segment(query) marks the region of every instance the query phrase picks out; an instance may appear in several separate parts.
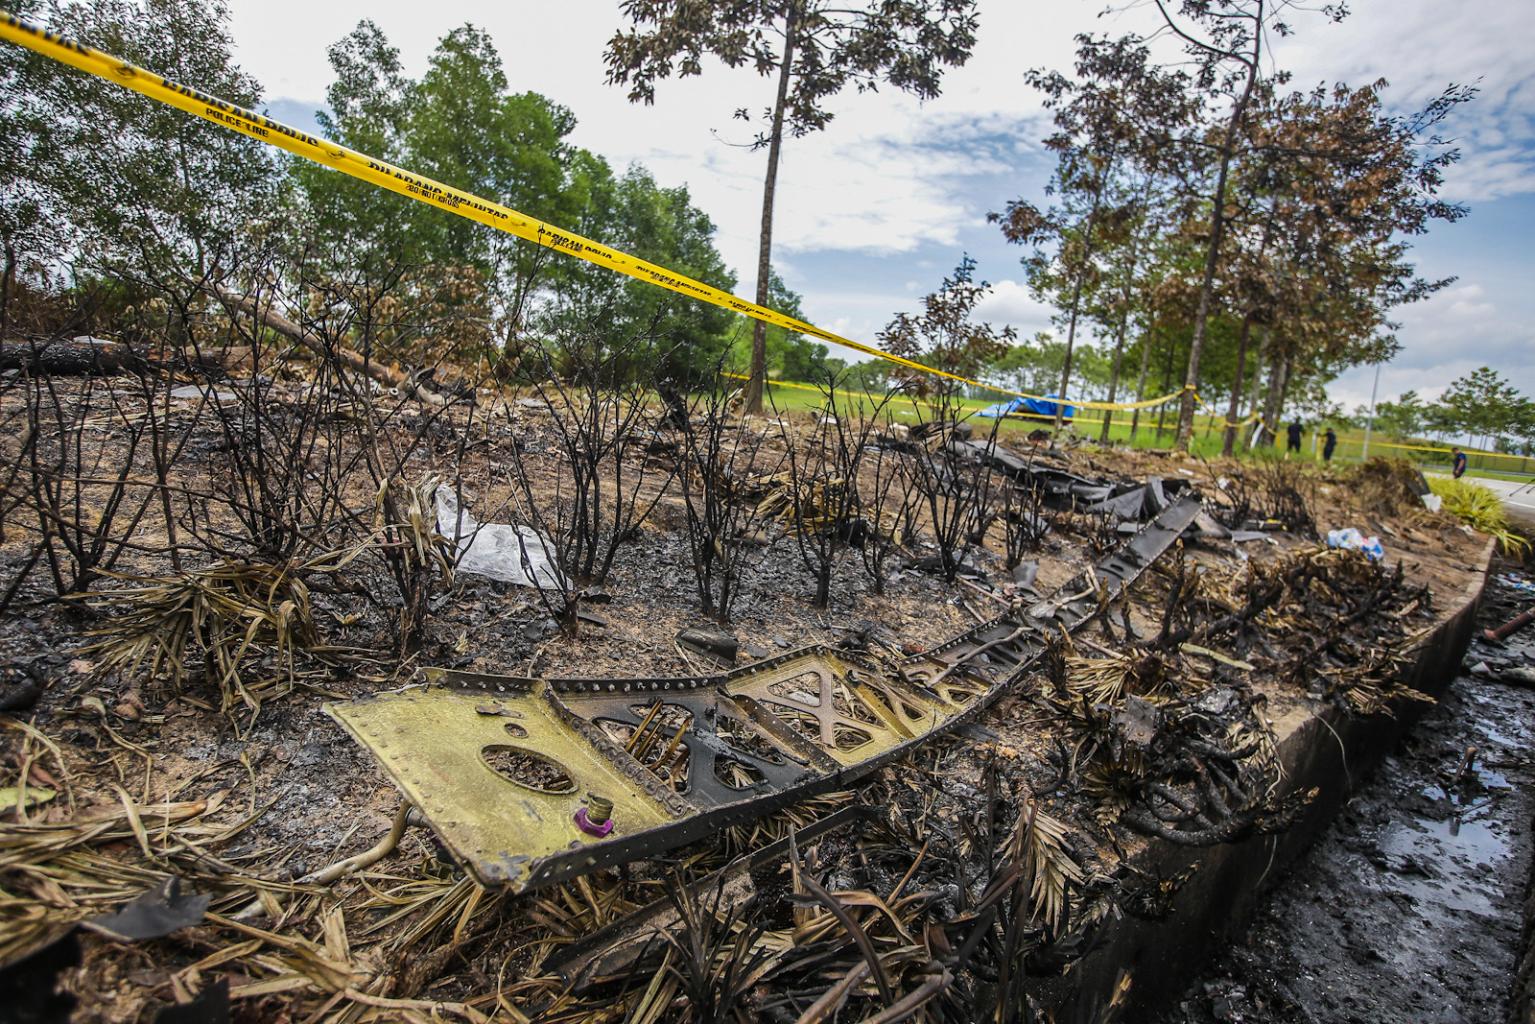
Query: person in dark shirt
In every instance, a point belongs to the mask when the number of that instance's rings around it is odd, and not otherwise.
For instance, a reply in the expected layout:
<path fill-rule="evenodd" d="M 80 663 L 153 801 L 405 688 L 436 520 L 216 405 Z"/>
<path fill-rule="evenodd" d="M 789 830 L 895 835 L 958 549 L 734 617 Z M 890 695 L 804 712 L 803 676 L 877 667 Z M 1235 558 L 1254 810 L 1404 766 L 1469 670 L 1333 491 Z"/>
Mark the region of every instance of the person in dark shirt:
<path fill-rule="evenodd" d="M 1453 455 L 1452 464 L 1452 474 L 1455 479 L 1461 478 L 1465 472 L 1468 466 L 1468 457 L 1458 446 L 1452 448 Z"/>
<path fill-rule="evenodd" d="M 1330 462 L 1336 448 L 1337 442 L 1337 435 L 1330 426 L 1325 432 L 1322 453 L 1324 462 Z"/>
<path fill-rule="evenodd" d="M 1294 452 L 1301 452 L 1302 426 L 1299 421 L 1294 421 L 1287 427 L 1287 451 Z"/>

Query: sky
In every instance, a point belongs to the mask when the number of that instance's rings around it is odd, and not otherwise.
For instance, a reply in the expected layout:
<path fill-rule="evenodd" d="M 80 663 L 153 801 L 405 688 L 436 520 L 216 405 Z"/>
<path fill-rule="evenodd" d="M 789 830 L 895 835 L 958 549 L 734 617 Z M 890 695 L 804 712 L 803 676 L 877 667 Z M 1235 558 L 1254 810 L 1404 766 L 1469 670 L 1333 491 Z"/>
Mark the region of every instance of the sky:
<path fill-rule="evenodd" d="M 790 287 L 801 293 L 811 322 L 869 344 L 897 311 L 913 310 L 968 251 L 994 289 L 977 314 L 996 324 L 1013 324 L 1024 337 L 1050 327 L 1051 310 L 1030 296 L 1017 257 L 985 216 L 1018 196 L 1041 202 L 1053 162 L 1041 147 L 1049 121 L 1023 77 L 1030 67 L 1070 70 L 1076 33 L 1151 33 L 1159 24 L 1154 6 L 1135 0 L 1104 14 L 1104 0 L 981 0 L 978 43 L 968 64 L 947 74 L 941 97 L 923 104 L 894 90 L 838 96 L 830 105 L 836 116 L 824 132 L 784 143 L 775 222 L 774 263 Z M 1416 240 L 1414 255 L 1424 277 L 1457 279 L 1431 299 L 1399 311 L 1401 353 L 1379 373 L 1382 401 L 1410 388 L 1433 398 L 1454 378 L 1483 364 L 1495 367 L 1531 396 L 1535 390 L 1535 61 L 1527 56 L 1535 25 L 1535 0 L 1354 0 L 1352 15 L 1339 25 L 1301 11 L 1290 19 L 1295 34 L 1276 43 L 1272 66 L 1292 72 L 1294 86 L 1387 79 L 1386 102 L 1399 111 L 1415 110 L 1451 83 L 1477 83 L 1481 93 L 1443 128 L 1464 152 L 1442 195 L 1469 205 L 1470 215 Z M 730 117 L 738 107 L 760 110 L 771 102 L 771 80 L 709 62 L 700 77 L 660 82 L 654 106 L 629 104 L 623 89 L 604 84 L 603 49 L 623 21 L 617 0 L 438 0 L 430 5 L 384 0 L 229 0 L 237 58 L 261 82 L 272 117 L 309 124 L 332 76 L 324 50 L 367 16 L 401 49 L 408 75 L 420 74 L 438 38 L 465 21 L 486 29 L 500 49 L 513 90 L 535 90 L 570 108 L 580 121 L 571 141 L 606 157 L 617 168 L 643 162 L 664 185 L 684 184 L 718 226 L 718 247 L 738 274 L 737 294 L 752 293 L 765 154 L 747 149 L 751 129 Z M 1328 389 L 1347 408 L 1369 402 L 1374 368 L 1346 372 Z"/>

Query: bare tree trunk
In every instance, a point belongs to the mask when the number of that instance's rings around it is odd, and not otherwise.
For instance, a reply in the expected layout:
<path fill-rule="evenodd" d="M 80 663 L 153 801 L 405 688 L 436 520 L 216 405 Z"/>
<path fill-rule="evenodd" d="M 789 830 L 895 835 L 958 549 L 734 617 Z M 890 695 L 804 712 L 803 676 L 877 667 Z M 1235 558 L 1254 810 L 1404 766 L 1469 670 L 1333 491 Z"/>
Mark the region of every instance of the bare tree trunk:
<path fill-rule="evenodd" d="M 1117 328 L 1114 353 L 1111 365 L 1111 374 L 1106 402 L 1110 404 L 1115 403 L 1118 382 L 1122 367 L 1125 337 L 1127 326 L 1127 316 L 1122 314 Z M 1099 443 L 1107 443 L 1113 418 L 1113 409 L 1105 409 Z"/>
<path fill-rule="evenodd" d="M 1079 316 L 1079 304 L 1083 275 L 1079 274 L 1074 285 L 1068 323 L 1068 334 L 1065 347 L 1061 380 L 1058 392 L 1059 400 L 1055 404 L 1055 415 L 1053 426 L 1056 431 L 1060 430 L 1063 422 L 1068 392 L 1069 379 L 1071 374 L 1074 338 Z"/>
<path fill-rule="evenodd" d="M 1213 295 L 1214 280 L 1226 226 L 1225 201 L 1230 166 L 1243 120 L 1260 71 L 1261 43 L 1263 36 L 1263 0 L 1259 0 L 1254 19 L 1253 50 L 1243 91 L 1234 107 L 1223 142 L 1211 217 L 1211 234 L 1204 268 L 1194 324 L 1180 410 L 1176 446 L 1181 450 L 1187 451 L 1192 436 L 1195 405 L 1193 388 L 1197 385 L 1200 361 Z"/>
<path fill-rule="evenodd" d="M 16 265 L 18 261 L 15 247 L 10 239 L 6 239 L 4 245 L 5 258 L 3 276 L 0 276 L 0 341 L 9 336 L 11 296 L 14 285 Z"/>
<path fill-rule="evenodd" d="M 1149 372 L 1151 349 L 1151 330 L 1149 326 L 1142 338 L 1142 348 L 1136 393 L 1137 401 L 1144 400 L 1147 380 Z M 1133 411 L 1130 432 L 1130 441 L 1133 445 L 1138 429 L 1141 409 L 1137 408 Z"/>
<path fill-rule="evenodd" d="M 1130 295 L 1138 263 L 1138 249 L 1132 241 L 1129 265 L 1121 286 L 1119 322 L 1117 326 L 1114 355 L 1111 367 L 1111 375 L 1107 400 L 1111 404 L 1115 401 L 1119 378 L 1122 370 L 1125 337 L 1128 328 Z M 1099 443 L 1107 443 L 1113 417 L 1113 409 L 1106 409 Z M 1150 190 L 1149 184 L 1142 192 L 1141 202 L 1145 202 Z"/>
<path fill-rule="evenodd" d="M 1174 359 L 1176 347 L 1175 339 L 1169 337 L 1167 343 L 1167 354 L 1162 377 L 1164 390 L 1171 385 Z M 1164 404 L 1158 407 L 1158 413 L 1156 429 L 1158 444 L 1165 429 L 1165 422 L 1168 404 Z"/>
<path fill-rule="evenodd" d="M 1056 405 L 1054 427 L 1057 431 L 1061 428 L 1069 392 L 1068 388 L 1072 367 L 1075 333 L 1079 321 L 1081 296 L 1088 268 L 1093 255 L 1093 237 L 1096 220 L 1106 182 L 1108 167 L 1112 166 L 1113 154 L 1111 150 L 1108 161 L 1098 177 L 1091 207 L 1087 216 L 1087 225 L 1083 235 L 1082 263 L 1075 276 L 1069 314 L 1068 328 L 1059 393 L 1060 400 Z"/>
<path fill-rule="evenodd" d="M 1283 397 L 1288 385 L 1289 360 L 1276 354 L 1271 358 L 1268 388 L 1264 411 L 1264 444 L 1273 444 L 1276 439 L 1276 430 L 1283 403 Z"/>
<path fill-rule="evenodd" d="M 1263 391 L 1263 369 L 1268 363 L 1270 328 L 1266 326 L 1259 329 L 1259 344 L 1255 362 L 1255 370 L 1248 402 L 1248 415 L 1251 416 L 1259 412 Z"/>
<path fill-rule="evenodd" d="M 783 132 L 783 125 L 793 61 L 797 7 L 791 4 L 785 19 L 785 43 L 773 113 L 763 194 L 759 243 L 758 271 L 755 301 L 760 307 L 768 304 L 771 269 L 772 229 L 776 184 Z M 745 396 L 745 412 L 761 413 L 765 380 L 765 360 L 766 322 L 754 319 L 750 370 Z"/>
<path fill-rule="evenodd" d="M 1246 361 L 1252 323 L 1252 314 L 1244 316 L 1240 333 L 1235 372 L 1231 389 L 1224 433 L 1222 452 L 1223 457 L 1232 457 L 1238 428 L 1236 424 L 1242 397 L 1246 389 Z"/>

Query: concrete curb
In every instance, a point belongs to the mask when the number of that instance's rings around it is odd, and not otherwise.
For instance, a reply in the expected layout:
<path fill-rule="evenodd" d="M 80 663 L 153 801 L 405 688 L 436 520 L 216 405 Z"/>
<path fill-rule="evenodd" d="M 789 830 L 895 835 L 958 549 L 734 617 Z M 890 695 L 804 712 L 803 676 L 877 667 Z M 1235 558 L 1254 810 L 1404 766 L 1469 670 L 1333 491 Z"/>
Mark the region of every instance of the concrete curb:
<path fill-rule="evenodd" d="M 1093 1014 L 1107 1003 L 1121 971 L 1130 972 L 1132 984 L 1122 1021 L 1139 1021 L 1178 998 L 1211 957 L 1245 932 L 1266 888 L 1275 884 L 1325 829 L 1349 797 L 1424 712 L 1422 704 L 1399 707 L 1396 717 L 1353 718 L 1330 706 L 1317 713 L 1301 710 L 1277 716 L 1274 725 L 1289 792 L 1316 787 L 1321 791 L 1290 830 L 1277 836 L 1259 836 L 1239 843 L 1206 848 L 1190 848 L 1155 839 L 1130 861 L 1134 867 L 1155 877 L 1170 877 L 1191 866 L 1197 869 L 1175 898 L 1172 914 L 1157 922 L 1125 917 L 1105 923 L 1096 947 L 1059 979 L 1050 979 L 1038 997 L 1062 1024 L 1095 1019 Z M 1455 676 L 1471 637 L 1495 544 L 1490 541 L 1482 552 L 1473 578 L 1461 594 L 1442 596 L 1444 616 L 1424 640 L 1404 680 L 1417 689 L 1437 697 Z"/>

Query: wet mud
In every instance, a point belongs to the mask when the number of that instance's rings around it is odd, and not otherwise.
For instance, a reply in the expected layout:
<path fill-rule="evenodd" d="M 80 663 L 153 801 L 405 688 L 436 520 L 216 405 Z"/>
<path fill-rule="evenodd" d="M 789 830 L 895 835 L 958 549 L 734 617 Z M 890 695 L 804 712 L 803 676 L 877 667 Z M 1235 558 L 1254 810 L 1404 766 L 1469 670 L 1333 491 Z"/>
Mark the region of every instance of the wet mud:
<path fill-rule="evenodd" d="M 1515 680 L 1535 665 L 1535 626 L 1529 626 L 1500 646 L 1474 639 L 1459 677 L 1358 791 L 1321 839 L 1269 895 L 1243 942 L 1223 952 L 1157 1024 L 1500 1024 L 1505 1020 L 1520 956 L 1523 905 L 1531 879 L 1535 780 L 1535 687 Z M 1506 565 L 1490 576 L 1477 630 L 1505 621 L 1530 601 L 1498 577 Z"/>

